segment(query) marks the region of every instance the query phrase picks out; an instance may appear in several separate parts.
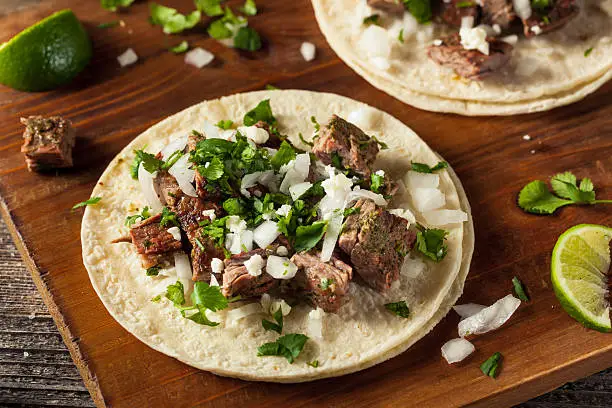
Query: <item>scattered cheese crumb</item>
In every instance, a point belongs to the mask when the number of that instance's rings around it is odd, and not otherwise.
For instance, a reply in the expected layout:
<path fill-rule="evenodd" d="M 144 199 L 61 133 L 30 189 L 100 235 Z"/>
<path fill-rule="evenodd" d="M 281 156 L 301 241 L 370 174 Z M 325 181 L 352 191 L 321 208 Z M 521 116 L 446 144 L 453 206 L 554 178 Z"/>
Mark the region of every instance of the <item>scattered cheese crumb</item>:
<path fill-rule="evenodd" d="M 262 270 L 265 264 L 264 259 L 258 254 L 254 254 L 251 258 L 244 262 L 244 265 L 251 276 L 258 276 L 262 274 Z"/>
<path fill-rule="evenodd" d="M 211 268 L 213 273 L 221 273 L 224 269 L 224 261 L 218 258 L 213 258 L 211 262 Z"/>
<path fill-rule="evenodd" d="M 175 226 L 170 228 L 169 229 L 168 227 L 167 232 L 172 235 L 175 240 L 180 241 L 181 241 L 181 233 L 179 228 Z"/>
<path fill-rule="evenodd" d="M 209 218 L 211 222 L 215 220 L 216 218 L 215 210 L 211 209 L 207 210 L 202 211 L 202 215 Z"/>
<path fill-rule="evenodd" d="M 300 48 L 300 51 L 305 61 L 310 61 L 314 60 L 316 53 L 316 49 L 315 45 L 309 42 L 303 42 Z"/>
<path fill-rule="evenodd" d="M 436 46 L 441 46 L 443 43 L 444 42 L 440 39 L 436 39 L 433 41 L 433 45 Z"/>
<path fill-rule="evenodd" d="M 138 61 L 138 57 L 137 55 L 132 48 L 129 48 L 123 53 L 117 57 L 117 59 L 121 67 L 125 67 L 133 64 L 137 62 Z"/>
<path fill-rule="evenodd" d="M 538 35 L 542 33 L 542 30 L 540 26 L 539 25 L 535 25 L 530 28 L 530 30 L 536 35 Z"/>
<path fill-rule="evenodd" d="M 282 256 L 287 256 L 288 254 L 288 249 L 284 246 L 279 246 L 276 251 L 277 255 Z"/>
<path fill-rule="evenodd" d="M 485 30 L 479 26 L 475 28 L 461 28 L 460 30 L 461 44 L 465 50 L 471 50 L 475 49 L 486 55 L 489 55 L 489 44 L 486 40 L 487 34 Z"/>
<path fill-rule="evenodd" d="M 379 176 L 384 177 L 385 175 L 384 169 L 383 171 L 382 169 L 375 172 L 375 174 Z"/>
<path fill-rule="evenodd" d="M 527 140 L 531 140 L 531 136 L 527 134 L 522 137 L 523 139 L 524 140 L 529 141 Z"/>

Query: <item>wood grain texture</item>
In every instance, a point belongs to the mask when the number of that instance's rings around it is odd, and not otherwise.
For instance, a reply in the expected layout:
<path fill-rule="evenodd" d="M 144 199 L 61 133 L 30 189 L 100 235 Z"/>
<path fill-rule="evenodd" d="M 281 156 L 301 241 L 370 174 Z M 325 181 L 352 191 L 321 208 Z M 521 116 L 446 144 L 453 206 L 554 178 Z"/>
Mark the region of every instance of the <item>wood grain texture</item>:
<path fill-rule="evenodd" d="M 43 94 L 24 94 L 0 87 L 0 204 L 12 234 L 96 404 L 116 407 L 151 406 L 250 406 L 271 405 L 355 407 L 368 406 L 508 406 L 546 392 L 566 382 L 612 366 L 612 345 L 608 336 L 584 329 L 562 311 L 552 293 L 548 276 L 550 252 L 558 235 L 568 227 L 583 222 L 612 224 L 610 207 L 566 208 L 553 218 L 526 215 L 515 206 L 516 194 L 526 182 L 568 169 L 592 178 L 601 197 L 612 197 L 612 83 L 580 103 L 546 113 L 504 118 L 469 118 L 425 112 L 406 106 L 366 84 L 334 56 L 317 28 L 309 1 L 269 1 L 261 5 L 262 14 L 249 21 L 266 39 L 264 50 L 251 54 L 229 50 L 204 35 L 202 27 L 184 36 L 168 37 L 146 23 L 147 5 L 140 1 L 121 16 L 127 27 L 108 30 L 95 29 L 96 24 L 118 18 L 87 2 L 44 1 L 0 18 L 0 40 L 60 8 L 71 7 L 85 24 L 94 41 L 95 59 L 77 80 L 61 90 Z M 268 83 L 281 87 L 333 92 L 361 100 L 385 110 L 408 124 L 455 167 L 465 186 L 474 211 L 476 231 L 476 250 L 463 301 L 489 304 L 511 291 L 511 278 L 516 275 L 528 286 L 533 298 L 501 331 L 475 339 L 477 351 L 468 361 L 452 368 L 440 359 L 439 346 L 456 335 L 457 316 L 449 315 L 433 332 L 407 352 L 377 367 L 349 376 L 296 385 L 261 384 L 222 378 L 190 368 L 141 344 L 111 319 L 92 289 L 80 260 L 80 213 L 70 212 L 70 206 L 88 197 L 92 187 L 110 159 L 136 135 L 167 116 L 200 101 L 232 93 L 261 89 Z M 78 130 L 74 169 L 47 175 L 28 174 L 19 150 L 22 130 L 18 118 L 29 114 L 60 114 L 72 119 Z M 200 71 L 184 64 L 181 56 L 172 55 L 163 48 L 185 39 L 214 53 L 216 61 Z M 497 381 L 482 376 L 477 366 L 495 351 L 502 351 L 506 358 L 503 370 Z M 141 57 L 137 65 L 121 70 L 114 58 L 131 46 Z M 315 62 L 305 63 L 298 52 L 303 40 L 315 43 L 318 51 Z M 189 11 L 192 3 L 186 0 L 171 3 L 182 11 Z M 527 132 L 533 137 L 529 142 L 521 139 Z"/>

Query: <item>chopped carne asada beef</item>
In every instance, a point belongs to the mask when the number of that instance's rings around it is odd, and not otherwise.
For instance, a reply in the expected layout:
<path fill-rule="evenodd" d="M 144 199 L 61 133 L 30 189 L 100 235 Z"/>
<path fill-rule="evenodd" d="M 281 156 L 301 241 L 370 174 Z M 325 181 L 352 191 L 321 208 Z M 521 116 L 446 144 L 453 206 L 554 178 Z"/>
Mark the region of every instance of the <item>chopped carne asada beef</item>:
<path fill-rule="evenodd" d="M 482 22 L 492 26 L 496 24 L 500 26 L 501 29 L 507 29 L 516 17 L 511 0 L 480 0 L 482 5 Z"/>
<path fill-rule="evenodd" d="M 352 269 L 353 268 L 334 256 L 329 262 L 322 262 L 320 258 L 320 253 L 316 251 L 312 251 L 307 253 L 298 253 L 292 256 L 291 260 L 299 269 L 295 278 L 297 286 L 301 289 L 302 293 L 313 306 L 322 308 L 326 312 L 336 312 L 345 301 L 348 293 L 348 285 L 352 278 Z"/>
<path fill-rule="evenodd" d="M 399 278 L 399 272 L 405 256 L 414 245 L 416 235 L 408 229 L 408 223 L 405 219 L 396 216 L 378 207 L 371 200 L 359 200 L 354 207 L 361 211 L 348 217 L 338 243 L 341 249 L 349 256 L 354 269 L 369 286 L 381 292 L 390 288 L 391 284 Z"/>
<path fill-rule="evenodd" d="M 193 279 L 195 281 L 202 281 L 209 282 L 211 277 L 212 271 L 211 263 L 214 258 L 223 259 L 225 255 L 223 249 L 216 246 L 214 241 L 209 237 L 202 234 L 202 228 L 198 228 L 188 232 L 187 235 L 189 241 L 192 245 L 191 256 Z"/>
<path fill-rule="evenodd" d="M 531 37 L 553 31 L 563 26 L 572 19 L 578 15 L 579 8 L 575 0 L 552 0 L 553 6 L 545 9 L 533 9 L 531 16 L 527 19 L 523 20 L 524 30 L 525 37 Z"/>
<path fill-rule="evenodd" d="M 72 150 L 75 144 L 75 137 L 76 133 L 70 121 L 59 116 L 44 118 L 41 116 L 31 116 L 27 118 L 21 118 L 21 123 L 27 126 L 23 135 L 24 143 L 21 148 L 21 152 L 25 154 L 26 163 L 30 171 L 38 171 L 56 168 L 73 167 Z"/>
<path fill-rule="evenodd" d="M 367 4 L 371 7 L 391 14 L 402 14 L 405 10 L 403 5 L 400 0 L 367 0 Z"/>
<path fill-rule="evenodd" d="M 257 276 L 250 275 L 243 263 L 248 260 L 254 255 L 260 255 L 265 261 L 269 252 L 264 249 L 259 248 L 233 256 L 229 259 L 225 259 L 225 268 L 223 274 L 223 283 L 222 292 L 225 297 L 230 297 L 239 295 L 244 298 L 259 296 L 267 292 L 277 285 L 277 281 L 270 275 L 264 272 Z"/>
<path fill-rule="evenodd" d="M 203 200 L 219 201 L 221 198 L 221 193 L 219 189 L 208 186 L 206 180 L 197 169 L 195 172 L 195 185 L 197 196 Z M 196 132 L 192 132 L 189 136 L 187 146 L 189 152 L 195 150 L 199 141 L 205 140 L 205 136 Z"/>
<path fill-rule="evenodd" d="M 491 72 L 496 71 L 509 61 L 511 52 L 513 48 L 510 44 L 491 37 L 486 37 L 489 44 L 489 56 L 477 50 L 467 50 L 461 45 L 459 33 L 456 33 L 442 39 L 442 44 L 437 46 L 433 45 L 428 48 L 428 55 L 432 60 L 440 65 L 450 67 L 459 75 L 465 78 L 472 79 L 480 78 Z"/>
<path fill-rule="evenodd" d="M 145 220 L 131 227 L 130 231 L 131 241 L 135 246 L 137 251 L 141 257 L 142 267 L 147 268 L 165 263 L 170 259 L 170 255 L 174 252 L 182 249 L 182 245 L 181 241 L 177 241 L 166 229 L 160 225 L 161 215 L 158 214 Z"/>
<path fill-rule="evenodd" d="M 369 178 L 371 173 L 371 168 L 379 150 L 378 143 L 356 126 L 337 116 L 333 115 L 328 124 L 320 128 L 319 135 L 314 141 L 314 145 L 312 151 L 320 161 L 327 165 L 340 165 L 364 177 Z"/>
<path fill-rule="evenodd" d="M 476 2 L 461 0 L 452 0 L 448 3 L 444 1 L 440 2 L 440 9 L 438 13 L 438 17 L 436 19 L 452 27 L 461 27 L 463 17 L 474 17 L 474 22 L 478 21 L 478 7 Z"/>

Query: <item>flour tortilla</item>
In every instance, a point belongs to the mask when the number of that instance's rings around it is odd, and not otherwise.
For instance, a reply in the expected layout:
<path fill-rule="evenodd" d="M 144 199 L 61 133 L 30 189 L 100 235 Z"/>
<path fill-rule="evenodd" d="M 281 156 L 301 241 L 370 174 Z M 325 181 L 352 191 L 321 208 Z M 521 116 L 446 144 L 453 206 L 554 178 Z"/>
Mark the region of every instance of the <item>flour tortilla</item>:
<path fill-rule="evenodd" d="M 450 29 L 437 24 L 420 25 L 417 34 L 405 38 L 404 45 L 397 41 L 393 27 L 388 25 L 392 47 L 391 68 L 387 71 L 378 70 L 358 44 L 364 28 L 360 20 L 369 12 L 364 5 L 366 0 L 312 0 L 317 20 L 322 31 L 333 50 L 355 71 L 374 86 L 407 103 L 422 109 L 468 115 L 510 115 L 548 110 L 580 100 L 600 87 L 612 77 L 612 0 L 580 1 L 581 13 L 560 30 L 530 39 L 520 36 L 508 66 L 480 81 L 473 81 L 460 78 L 451 70 L 437 65 L 427 57 L 426 49 L 434 40 L 450 33 Z M 586 58 L 584 52 L 590 48 L 591 52 Z M 387 17 L 386 22 L 395 21 Z"/>
<path fill-rule="evenodd" d="M 202 130 L 202 120 L 216 122 L 225 118 L 241 123 L 243 115 L 260 101 L 269 97 L 282 132 L 289 134 L 295 146 L 301 146 L 297 134 L 312 135 L 311 115 L 324 122 L 333 112 L 344 117 L 358 109 L 369 109 L 377 123 L 365 131 L 376 136 L 390 147 L 380 153 L 376 166 L 397 177 L 403 175 L 412 160 L 433 165 L 440 159 L 412 130 L 390 115 L 359 102 L 332 94 L 288 90 L 245 93 L 205 102 L 187 109 L 157 124 L 136 138 L 114 159 L 101 177 L 92 194 L 103 198 L 98 205 L 86 208 L 81 231 L 83 259 L 94 288 L 110 313 L 121 325 L 150 347 L 195 367 L 221 375 L 253 380 L 276 382 L 300 382 L 350 373 L 372 366 L 404 351 L 433 328 L 460 296 L 470 263 L 474 244 L 472 217 L 467 222 L 448 226 L 448 254 L 441 263 L 431 262 L 412 254 L 405 264 L 411 267 L 403 272 L 399 284 L 384 296 L 358 284 L 350 283 L 351 301 L 342 307 L 337 315 L 325 314 L 324 319 L 323 339 L 311 338 L 295 363 L 291 364 L 281 357 L 257 357 L 257 347 L 278 337 L 274 332 L 264 331 L 261 325 L 262 314 L 249 316 L 237 322 L 225 320 L 227 310 L 217 313 L 222 325 L 213 328 L 199 325 L 182 317 L 176 308 L 166 298 L 155 304 L 149 300 L 165 291 L 166 286 L 177 281 L 173 268 L 164 272 L 170 276 L 146 277 L 131 243 L 111 244 L 111 240 L 128 233 L 128 228 L 123 225 L 126 215 L 135 213 L 146 204 L 137 182 L 130 178 L 129 169 L 134 150 L 148 146 L 146 151 L 155 152 L 170 141 L 195 129 Z M 455 174 L 450 170 L 440 172 L 441 186 L 449 209 L 461 209 L 470 214 L 469 203 Z M 308 305 L 298 305 L 286 316 L 284 333 L 308 333 Z M 406 299 L 411 309 L 411 318 L 402 319 L 384 310 L 384 303 Z M 404 192 L 390 208 L 411 208 L 410 196 Z M 305 362 L 319 360 L 319 368 L 310 367 Z M 413 210 L 420 221 L 422 216 Z"/>

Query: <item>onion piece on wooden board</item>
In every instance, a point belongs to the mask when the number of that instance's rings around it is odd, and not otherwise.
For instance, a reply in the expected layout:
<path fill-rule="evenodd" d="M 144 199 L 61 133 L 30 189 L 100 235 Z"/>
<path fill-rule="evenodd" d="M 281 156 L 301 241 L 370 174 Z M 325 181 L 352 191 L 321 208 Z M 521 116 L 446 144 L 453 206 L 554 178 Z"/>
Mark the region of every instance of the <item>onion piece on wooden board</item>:
<path fill-rule="evenodd" d="M 182 155 L 176 162 L 168 171 L 170 175 L 174 176 L 177 181 L 181 190 L 187 195 L 193 197 L 197 197 L 196 191 L 192 183 L 195 177 L 195 170 L 190 168 L 191 164 L 188 160 L 189 160 L 189 155 Z"/>
<path fill-rule="evenodd" d="M 138 57 L 134 50 L 132 48 L 128 48 L 125 52 L 118 56 L 117 59 L 121 67 L 125 67 L 134 64 L 138 61 Z"/>
<path fill-rule="evenodd" d="M 198 47 L 186 53 L 185 58 L 185 63 L 191 65 L 195 66 L 196 68 L 200 69 L 209 64 L 214 60 L 214 55 L 211 53 L 199 47 Z"/>
<path fill-rule="evenodd" d="M 483 334 L 501 327 L 514 313 L 520 305 L 521 301 L 510 294 L 503 298 L 476 314 L 464 319 L 459 322 L 458 327 L 459 337 L 465 337 L 471 335 Z"/>
<path fill-rule="evenodd" d="M 150 174 L 144 167 L 141 162 L 138 169 L 138 178 L 141 188 L 143 194 L 147 202 L 151 208 L 154 213 L 158 213 L 162 211 L 163 206 L 159 197 L 155 191 L 154 180 L 156 173 Z"/>
<path fill-rule="evenodd" d="M 458 338 L 447 341 L 441 348 L 442 355 L 450 365 L 451 364 L 456 363 L 462 361 L 475 351 L 475 348 L 473 344 L 463 338 Z"/>
<path fill-rule="evenodd" d="M 305 61 L 309 62 L 313 60 L 314 60 L 316 53 L 316 49 L 315 45 L 309 42 L 303 42 L 300 48 L 300 52 Z"/>
<path fill-rule="evenodd" d="M 458 305 L 453 306 L 453 308 L 458 315 L 463 319 L 467 318 L 480 312 L 487 307 L 479 304 L 471 303 L 466 304 Z"/>

